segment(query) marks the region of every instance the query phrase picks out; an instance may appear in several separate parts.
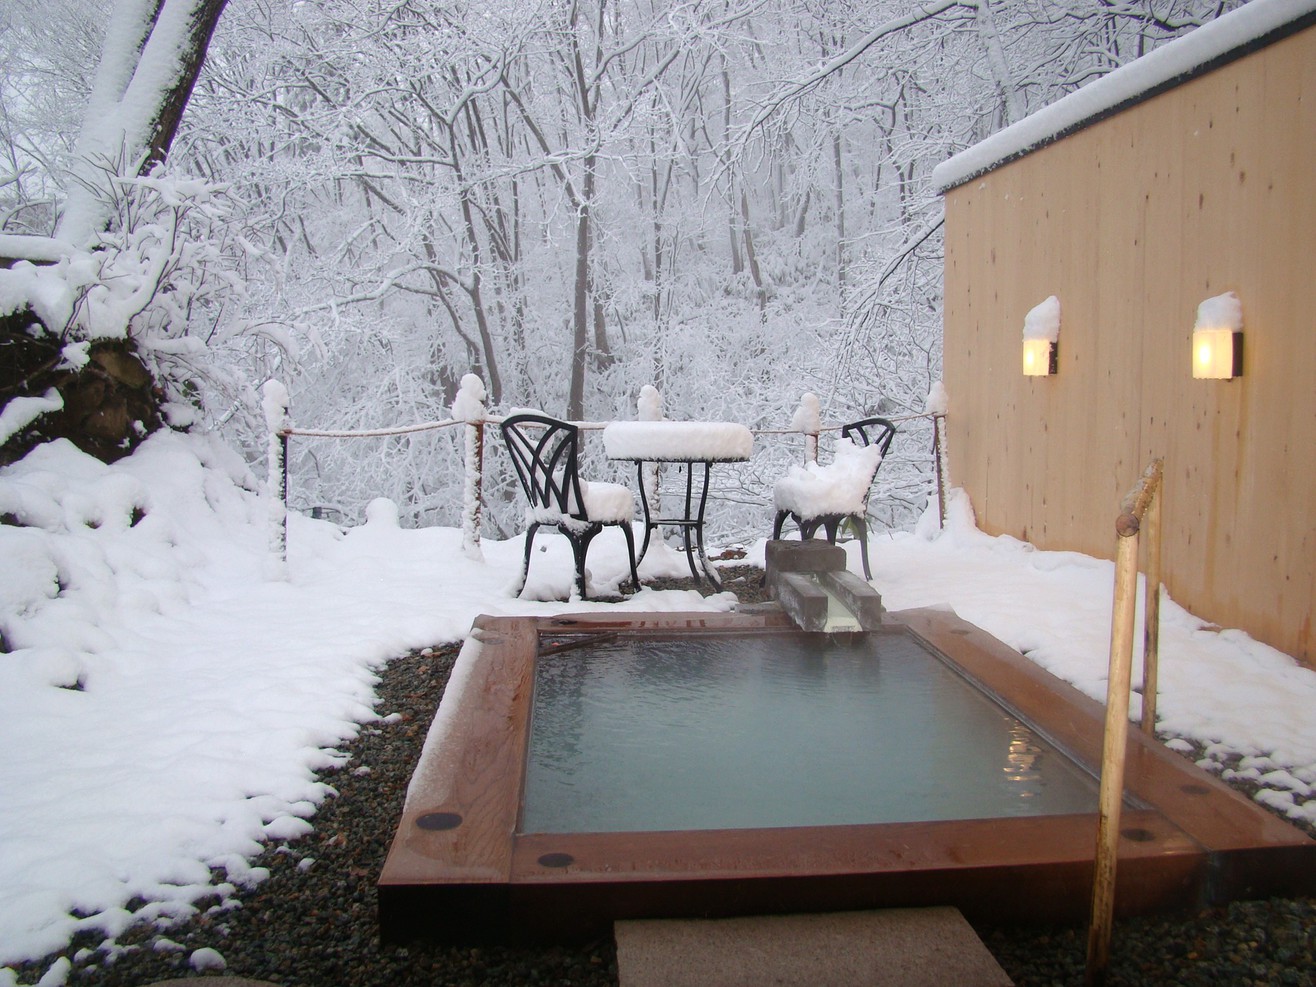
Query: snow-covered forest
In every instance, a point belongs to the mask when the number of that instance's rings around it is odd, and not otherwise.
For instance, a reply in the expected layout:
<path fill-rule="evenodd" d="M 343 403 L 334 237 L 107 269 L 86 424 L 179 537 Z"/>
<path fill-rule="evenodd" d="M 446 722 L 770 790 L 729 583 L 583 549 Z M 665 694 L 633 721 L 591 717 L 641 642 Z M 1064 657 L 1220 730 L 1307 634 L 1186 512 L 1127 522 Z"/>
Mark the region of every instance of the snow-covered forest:
<path fill-rule="evenodd" d="M 59 360 L 76 365 L 90 339 L 127 336 L 163 388 L 165 421 L 220 431 L 254 463 L 264 449 L 258 387 L 270 377 L 287 383 L 298 426 L 356 430 L 444 419 L 464 373 L 484 379 L 492 411 L 531 406 L 571 419 L 632 418 L 641 386 L 656 385 L 669 417 L 736 420 L 757 429 L 787 429 L 802 392 L 820 395 L 824 422 L 921 412 L 940 371 L 941 203 L 926 178 L 950 154 L 1233 6 L 1231 0 L 937 0 L 497 0 L 472 4 L 406 0 L 55 0 L 39 5 L 0 0 L 0 219 L 0 255 L 59 265 L 10 264 L 0 296 L 8 315 L 36 297 Z M 406 525 L 454 524 L 460 500 L 460 430 L 369 440 L 297 440 L 291 451 L 292 506 L 358 522 L 373 496 L 396 500 Z M 199 46 L 195 20 L 206 13 L 219 19 L 169 154 L 152 170 L 141 105 L 165 100 L 150 59 Z M 761 532 L 773 457 L 799 456 L 787 437 L 727 481 L 719 518 L 732 534 Z M 888 524 L 913 520 L 928 486 L 930 423 L 914 420 L 901 430 L 893 459 L 912 463 L 912 480 L 889 469 Z M 520 523 L 507 471 L 490 470 L 485 525 L 505 535 Z M 0 399 L 33 398 L 14 380 Z"/>

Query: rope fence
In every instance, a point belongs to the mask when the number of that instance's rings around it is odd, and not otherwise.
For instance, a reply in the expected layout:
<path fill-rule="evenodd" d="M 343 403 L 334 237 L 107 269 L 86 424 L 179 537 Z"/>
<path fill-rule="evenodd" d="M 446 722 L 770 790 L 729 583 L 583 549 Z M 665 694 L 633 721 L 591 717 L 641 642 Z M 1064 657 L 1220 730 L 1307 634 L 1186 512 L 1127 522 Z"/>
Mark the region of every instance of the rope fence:
<path fill-rule="evenodd" d="M 463 551 L 470 559 L 481 560 L 480 533 L 484 490 L 485 426 L 499 424 L 505 416 L 489 413 L 484 405 L 485 389 L 477 375 L 466 374 L 453 405 L 453 417 L 409 425 L 367 429 L 318 429 L 293 426 L 288 391 L 279 381 L 267 381 L 262 390 L 269 441 L 267 457 L 267 485 L 272 501 L 270 547 L 282 567 L 287 557 L 289 439 L 294 437 L 333 439 L 369 439 L 394 437 L 465 426 L 464 473 L 462 513 Z M 893 424 L 930 419 L 933 425 L 932 456 L 940 523 L 944 525 L 946 513 L 944 411 L 888 417 Z M 840 431 L 844 423 L 825 424 L 815 419 L 800 427 L 776 429 L 756 428 L 750 431 L 756 436 L 805 436 L 805 463 L 818 461 L 819 436 Z M 570 423 L 584 431 L 600 431 L 612 423 L 607 421 L 582 421 Z"/>

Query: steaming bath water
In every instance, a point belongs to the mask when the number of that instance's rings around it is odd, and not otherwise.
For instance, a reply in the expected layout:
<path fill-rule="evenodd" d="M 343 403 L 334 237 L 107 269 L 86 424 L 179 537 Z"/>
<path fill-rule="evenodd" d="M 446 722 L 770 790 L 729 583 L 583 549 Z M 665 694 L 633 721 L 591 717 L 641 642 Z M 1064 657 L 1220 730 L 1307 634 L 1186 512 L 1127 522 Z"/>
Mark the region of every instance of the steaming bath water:
<path fill-rule="evenodd" d="M 722 829 L 955 820 L 1094 812 L 1096 780 L 911 634 L 880 632 L 864 635 L 757 634 L 670 638 L 629 637 L 574 647 L 538 660 L 520 833 L 547 833 Z"/>

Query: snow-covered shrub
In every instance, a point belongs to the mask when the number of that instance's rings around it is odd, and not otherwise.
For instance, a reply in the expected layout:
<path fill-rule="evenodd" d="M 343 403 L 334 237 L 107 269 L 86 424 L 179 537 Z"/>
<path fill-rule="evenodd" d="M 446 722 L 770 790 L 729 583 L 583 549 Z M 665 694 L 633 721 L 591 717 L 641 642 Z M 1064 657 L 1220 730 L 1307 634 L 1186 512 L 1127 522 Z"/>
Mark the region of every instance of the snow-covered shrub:
<path fill-rule="evenodd" d="M 243 249 L 230 221 L 226 188 L 158 167 L 147 175 L 107 164 L 110 224 L 86 250 L 59 243 L 55 263 L 20 262 L 0 271 L 0 316 L 7 316 L 5 339 L 21 364 L 10 396 L 20 398 L 59 392 L 64 403 L 14 432 L 10 458 L 43 439 L 66 436 L 105 459 L 121 454 L 162 423 L 183 428 L 236 403 L 259 409 L 239 369 L 244 362 L 241 342 L 235 359 L 233 343 L 256 330 L 241 318 L 243 284 L 238 272 Z M 290 345 L 282 335 L 274 340 L 282 352 Z"/>

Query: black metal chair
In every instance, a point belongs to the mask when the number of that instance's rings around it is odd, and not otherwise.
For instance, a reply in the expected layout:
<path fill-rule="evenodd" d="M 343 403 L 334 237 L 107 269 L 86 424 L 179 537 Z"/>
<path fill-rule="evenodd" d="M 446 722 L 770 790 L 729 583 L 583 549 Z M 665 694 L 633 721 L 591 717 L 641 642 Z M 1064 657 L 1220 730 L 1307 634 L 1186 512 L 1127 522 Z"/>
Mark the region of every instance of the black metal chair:
<path fill-rule="evenodd" d="M 896 426 L 886 418 L 874 417 L 846 424 L 841 431 L 842 439 L 849 440 L 850 446 L 838 446 L 837 460 L 827 466 L 810 465 L 807 469 L 796 467 L 774 486 L 775 517 L 773 539 L 780 539 L 785 520 L 790 517 L 799 529 L 802 540 L 812 538 L 820 527 L 824 529 L 828 541 L 835 545 L 840 527 L 846 521 L 852 526 L 859 541 L 864 577 L 871 580 L 867 533 L 867 509 L 872 483 L 895 435 Z M 853 450 L 863 450 L 856 456 Z"/>
<path fill-rule="evenodd" d="M 626 540 L 633 585 L 638 592 L 639 584 L 633 534 L 634 498 L 628 487 L 612 483 L 589 483 L 581 480 L 578 471 L 579 428 L 567 422 L 534 413 L 517 413 L 499 423 L 518 478 L 529 503 L 528 520 L 521 577 L 515 593 L 519 596 L 526 582 L 534 537 L 541 527 L 552 527 L 564 534 L 572 544 L 577 589 L 581 600 L 586 599 L 585 561 L 590 542 L 606 526 L 620 526 Z"/>

